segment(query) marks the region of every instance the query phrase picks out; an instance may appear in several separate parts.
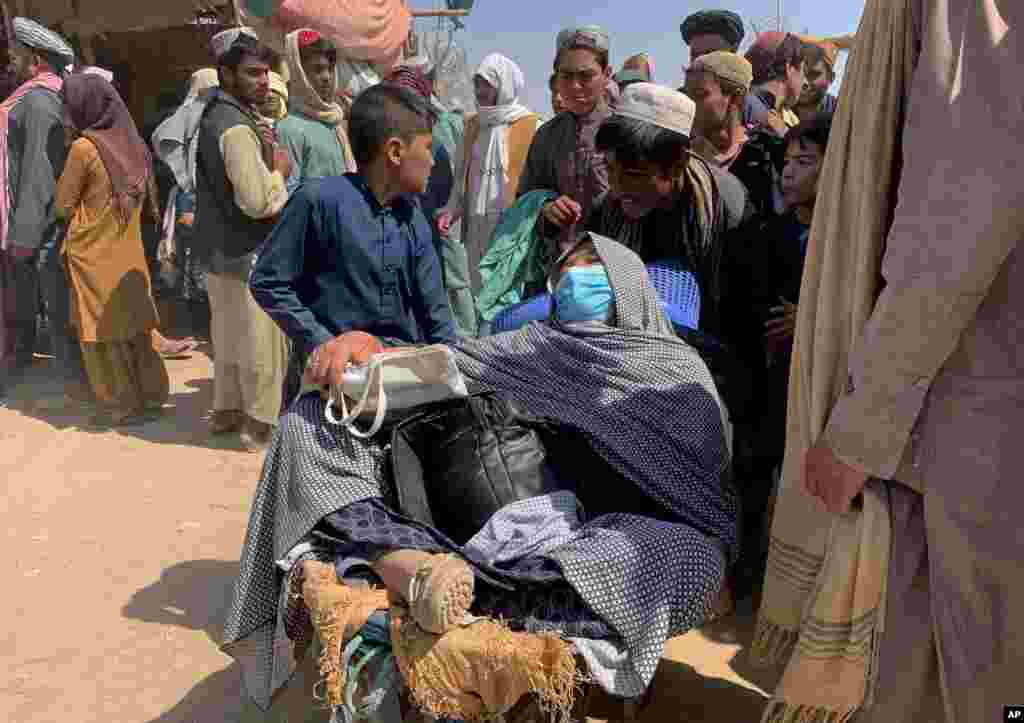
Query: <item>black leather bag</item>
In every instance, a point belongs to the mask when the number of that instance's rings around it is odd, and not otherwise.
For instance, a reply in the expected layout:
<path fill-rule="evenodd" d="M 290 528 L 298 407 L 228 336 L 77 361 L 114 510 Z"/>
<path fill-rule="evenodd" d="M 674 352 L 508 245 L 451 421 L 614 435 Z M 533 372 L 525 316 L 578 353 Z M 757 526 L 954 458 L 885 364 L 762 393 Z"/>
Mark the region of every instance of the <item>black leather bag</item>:
<path fill-rule="evenodd" d="M 392 504 L 402 515 L 437 528 L 457 544 L 463 544 L 479 531 L 497 510 L 512 502 L 549 493 L 558 489 L 557 481 L 547 465 L 547 455 L 540 432 L 545 423 L 521 412 L 495 394 L 488 393 L 434 405 L 422 413 L 402 421 L 392 430 L 390 467 L 392 487 Z"/>

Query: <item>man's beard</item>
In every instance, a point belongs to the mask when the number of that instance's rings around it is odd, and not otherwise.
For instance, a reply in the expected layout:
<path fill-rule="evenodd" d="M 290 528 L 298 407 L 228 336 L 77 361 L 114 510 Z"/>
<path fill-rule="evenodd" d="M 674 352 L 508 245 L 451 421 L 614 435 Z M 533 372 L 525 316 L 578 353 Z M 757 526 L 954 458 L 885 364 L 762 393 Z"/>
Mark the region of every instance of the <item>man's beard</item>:
<path fill-rule="evenodd" d="M 738 111 L 734 109 L 730 109 L 723 117 L 704 117 L 699 128 L 699 134 L 707 138 L 714 136 L 724 131 L 732 131 L 733 128 L 740 124 L 741 118 Z"/>
<path fill-rule="evenodd" d="M 269 98 L 261 99 L 251 96 L 245 95 L 242 89 L 239 85 L 230 83 L 222 86 L 221 89 L 227 94 L 244 105 L 248 106 L 255 110 L 260 110 L 262 105 L 269 101 Z"/>

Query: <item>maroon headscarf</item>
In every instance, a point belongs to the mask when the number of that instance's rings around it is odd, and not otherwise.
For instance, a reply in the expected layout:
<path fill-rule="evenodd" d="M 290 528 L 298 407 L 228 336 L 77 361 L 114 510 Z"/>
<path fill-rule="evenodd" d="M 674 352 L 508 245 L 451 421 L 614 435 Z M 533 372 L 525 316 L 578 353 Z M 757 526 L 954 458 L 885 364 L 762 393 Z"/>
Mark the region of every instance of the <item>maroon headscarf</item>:
<path fill-rule="evenodd" d="M 433 84 L 422 67 L 415 66 L 401 65 L 386 77 L 386 82 L 411 89 L 429 101 L 433 93 Z"/>
<path fill-rule="evenodd" d="M 132 211 L 144 201 L 152 174 L 152 165 L 149 151 L 138 131 L 124 102 L 111 84 L 96 74 L 72 74 L 65 79 L 62 93 L 67 114 L 77 130 L 95 144 L 112 186 L 114 207 L 122 222 L 126 224 Z"/>

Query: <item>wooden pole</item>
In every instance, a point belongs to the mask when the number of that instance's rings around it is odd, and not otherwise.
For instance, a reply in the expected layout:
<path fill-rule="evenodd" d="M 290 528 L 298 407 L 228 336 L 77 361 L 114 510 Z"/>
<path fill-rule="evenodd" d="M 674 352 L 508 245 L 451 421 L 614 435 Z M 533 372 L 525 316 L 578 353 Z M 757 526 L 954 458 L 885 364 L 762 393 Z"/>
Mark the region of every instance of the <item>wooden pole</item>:
<path fill-rule="evenodd" d="M 6 0 L 0 0 L 0 9 L 2 9 L 3 19 L 3 24 L 4 40 L 6 47 L 10 48 L 14 41 L 12 21 L 12 17 Z"/>
<path fill-rule="evenodd" d="M 470 14 L 470 10 L 456 10 L 442 9 L 440 10 L 411 10 L 410 14 L 415 18 L 448 17 L 464 17 Z"/>

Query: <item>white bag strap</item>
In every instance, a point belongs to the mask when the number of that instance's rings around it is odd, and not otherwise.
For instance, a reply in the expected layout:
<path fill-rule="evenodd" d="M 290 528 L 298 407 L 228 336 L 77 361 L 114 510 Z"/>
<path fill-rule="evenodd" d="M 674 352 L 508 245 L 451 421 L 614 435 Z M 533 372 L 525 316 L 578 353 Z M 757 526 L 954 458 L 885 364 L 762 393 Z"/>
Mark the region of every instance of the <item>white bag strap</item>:
<path fill-rule="evenodd" d="M 341 394 L 342 419 L 338 420 L 333 413 L 333 398 L 328 400 L 325 405 L 325 416 L 329 423 L 346 427 L 349 432 L 358 438 L 367 439 L 377 434 L 383 425 L 386 414 L 387 400 L 383 380 L 384 376 L 382 367 L 375 370 L 377 379 L 377 408 L 374 420 L 368 430 L 364 432 L 359 430 L 355 423 L 365 408 L 371 393 L 371 385 L 368 385 L 362 399 L 349 411 L 344 393 Z"/>

